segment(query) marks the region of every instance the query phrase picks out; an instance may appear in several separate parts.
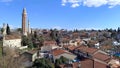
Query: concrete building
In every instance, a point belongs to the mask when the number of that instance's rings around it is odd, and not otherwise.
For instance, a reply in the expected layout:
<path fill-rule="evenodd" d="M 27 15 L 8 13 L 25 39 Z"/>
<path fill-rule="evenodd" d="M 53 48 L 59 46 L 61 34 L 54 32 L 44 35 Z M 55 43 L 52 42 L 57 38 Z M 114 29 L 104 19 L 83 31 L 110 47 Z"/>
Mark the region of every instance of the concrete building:
<path fill-rule="evenodd" d="M 21 57 L 25 58 L 24 59 L 22 63 L 24 67 L 25 68 L 31 67 L 33 63 L 35 60 L 36 58 L 37 60 L 37 56 L 38 52 L 37 50 L 30 50 L 32 51 L 27 51 L 21 54 Z"/>
<path fill-rule="evenodd" d="M 70 61 L 74 61 L 77 56 L 65 50 L 58 48 L 53 50 L 52 50 L 50 54 L 52 55 L 54 63 L 55 61 L 55 60 L 60 58 L 62 56 L 70 60 Z"/>
<path fill-rule="evenodd" d="M 58 48 L 60 47 L 56 45 L 58 44 L 54 41 L 44 41 L 44 44 L 41 48 L 42 53 L 43 52 L 46 51 L 50 51 L 54 49 Z"/>
<path fill-rule="evenodd" d="M 23 56 L 27 59 L 32 62 L 36 60 L 34 59 L 37 59 L 37 55 L 38 51 L 36 50 L 30 50 L 32 51 L 27 51 L 22 54 L 22 56 Z"/>

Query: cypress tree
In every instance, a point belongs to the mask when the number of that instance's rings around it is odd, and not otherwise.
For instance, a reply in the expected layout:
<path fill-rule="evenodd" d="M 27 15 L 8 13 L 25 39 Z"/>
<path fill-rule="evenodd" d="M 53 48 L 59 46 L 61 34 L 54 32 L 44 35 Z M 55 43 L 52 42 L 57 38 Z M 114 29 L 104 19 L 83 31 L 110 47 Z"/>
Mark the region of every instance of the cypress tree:
<path fill-rule="evenodd" d="M 7 25 L 6 31 L 7 35 L 10 35 L 10 28 L 8 24 Z"/>

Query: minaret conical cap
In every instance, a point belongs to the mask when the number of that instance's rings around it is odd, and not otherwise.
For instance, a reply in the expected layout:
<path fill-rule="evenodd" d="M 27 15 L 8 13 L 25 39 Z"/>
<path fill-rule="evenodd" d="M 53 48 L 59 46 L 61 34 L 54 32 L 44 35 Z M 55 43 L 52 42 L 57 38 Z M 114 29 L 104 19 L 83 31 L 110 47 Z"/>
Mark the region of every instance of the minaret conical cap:
<path fill-rule="evenodd" d="M 23 8 L 23 13 L 26 13 L 26 8 Z"/>

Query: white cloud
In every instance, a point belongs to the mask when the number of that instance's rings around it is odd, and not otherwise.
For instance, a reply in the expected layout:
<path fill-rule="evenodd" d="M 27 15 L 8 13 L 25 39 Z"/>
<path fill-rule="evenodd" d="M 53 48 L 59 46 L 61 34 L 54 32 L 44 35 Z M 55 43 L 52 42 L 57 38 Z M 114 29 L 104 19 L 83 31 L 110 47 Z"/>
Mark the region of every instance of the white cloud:
<path fill-rule="evenodd" d="M 60 4 L 63 6 L 65 6 L 65 4 Z"/>
<path fill-rule="evenodd" d="M 86 6 L 91 7 L 99 7 L 108 3 L 107 2 L 106 0 L 86 0 L 84 2 L 83 0 L 83 4 Z"/>
<path fill-rule="evenodd" d="M 65 6 L 67 2 L 67 0 L 62 0 L 62 6 Z"/>
<path fill-rule="evenodd" d="M 11 2 L 14 0 L 0 0 L 0 2 L 8 2 L 6 3 Z"/>
<path fill-rule="evenodd" d="M 61 29 L 61 27 L 60 26 L 56 26 L 51 29 Z"/>
<path fill-rule="evenodd" d="M 70 6 L 74 8 L 79 6 L 81 6 L 77 3 L 73 4 Z"/>
<path fill-rule="evenodd" d="M 10 29 L 14 29 L 19 28 L 19 26 L 11 25 L 8 24 L 10 28 Z"/>
<path fill-rule="evenodd" d="M 77 7 L 81 6 L 94 7 L 99 7 L 104 5 L 108 5 L 108 8 L 112 8 L 118 5 L 120 5 L 120 0 L 62 0 L 62 5 L 65 6 L 67 5 L 65 4 L 69 4 L 72 5 L 70 6 L 74 8 Z"/>

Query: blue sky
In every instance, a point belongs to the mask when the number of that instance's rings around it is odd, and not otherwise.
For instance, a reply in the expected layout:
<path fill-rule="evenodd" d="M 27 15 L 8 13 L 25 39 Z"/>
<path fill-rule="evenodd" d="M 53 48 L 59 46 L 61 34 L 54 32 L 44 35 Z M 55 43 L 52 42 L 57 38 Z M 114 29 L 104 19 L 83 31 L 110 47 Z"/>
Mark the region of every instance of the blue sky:
<path fill-rule="evenodd" d="M 27 11 L 27 16 L 30 21 L 30 26 L 33 28 L 52 28 L 75 29 L 100 29 L 111 28 L 116 29 L 114 28 L 120 27 L 120 0 L 0 0 L 0 25 L 1 27 L 3 23 L 7 23 L 12 27 L 10 28 L 21 27 L 21 21 L 22 17 L 21 16 L 23 8 L 26 7 Z"/>

